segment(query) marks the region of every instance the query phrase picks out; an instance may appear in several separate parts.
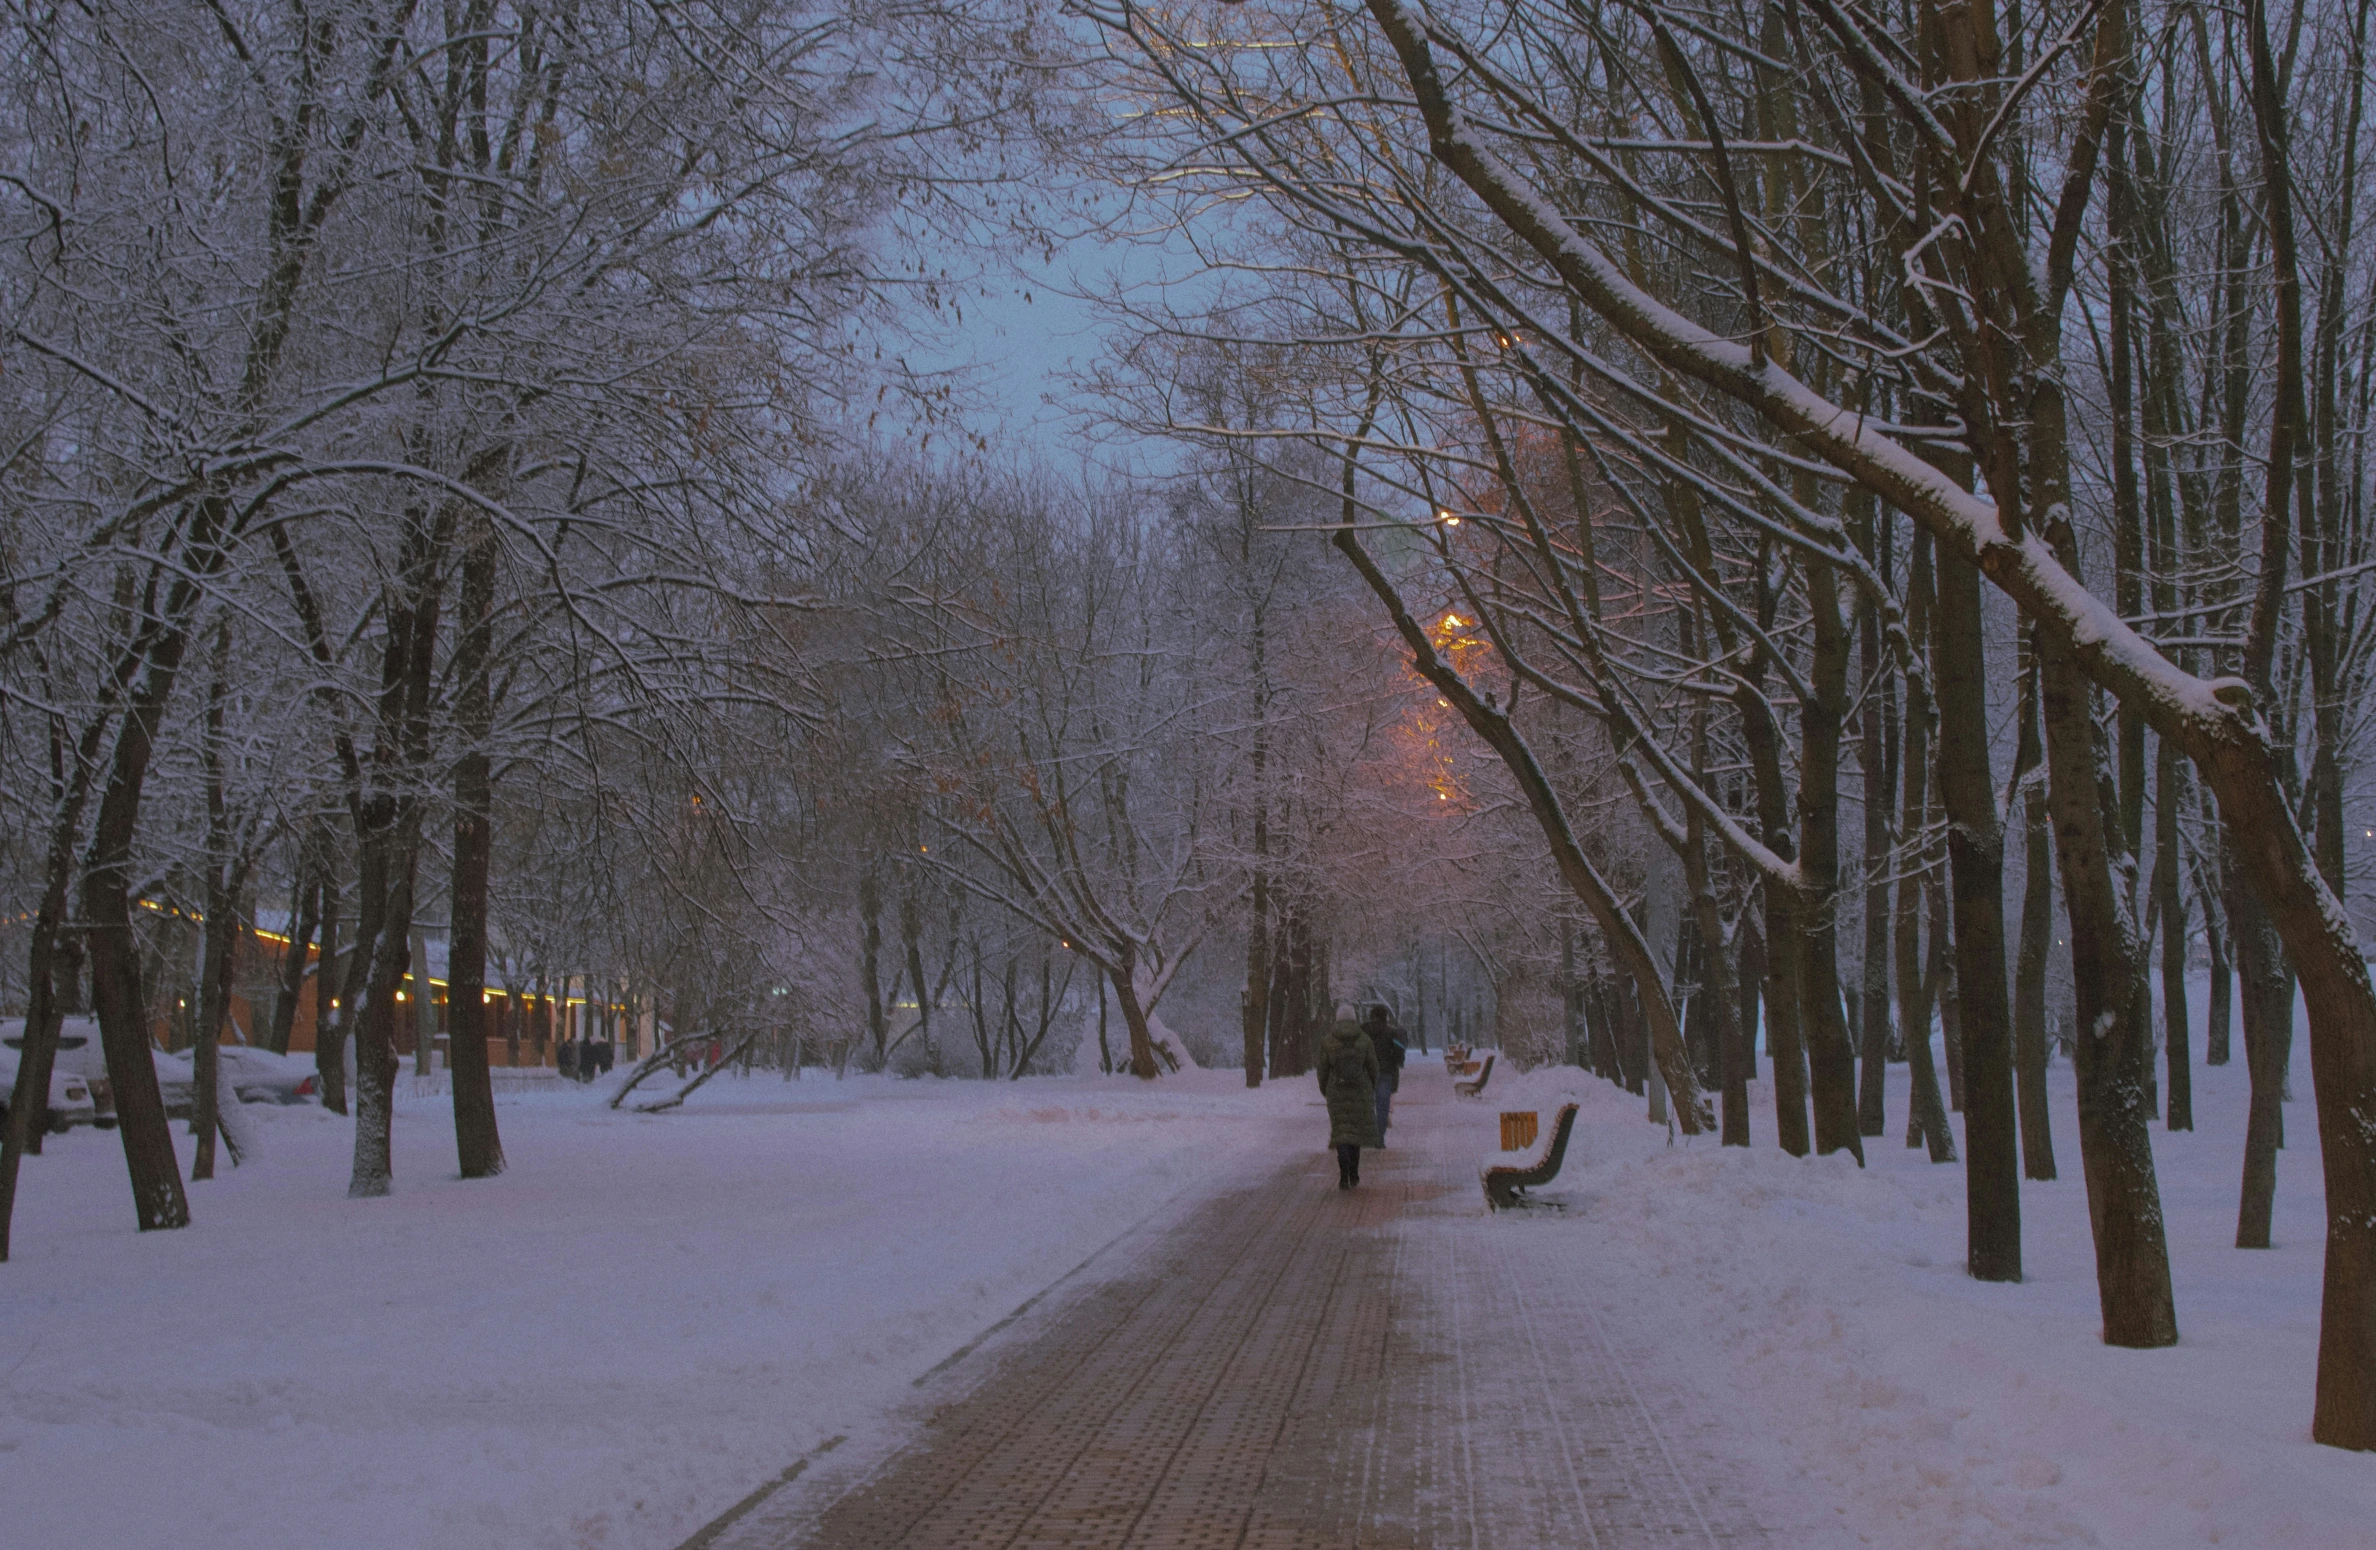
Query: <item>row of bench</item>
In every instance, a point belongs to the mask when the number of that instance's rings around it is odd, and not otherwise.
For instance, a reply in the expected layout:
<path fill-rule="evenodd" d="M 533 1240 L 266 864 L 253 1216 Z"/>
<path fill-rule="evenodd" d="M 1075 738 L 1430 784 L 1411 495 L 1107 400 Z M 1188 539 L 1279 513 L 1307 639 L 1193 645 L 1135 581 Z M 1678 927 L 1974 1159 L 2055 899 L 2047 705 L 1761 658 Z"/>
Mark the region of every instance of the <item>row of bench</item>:
<path fill-rule="evenodd" d="M 1480 1174 L 1490 1210 L 1506 1210 L 1539 1203 L 1528 1199 L 1525 1191 L 1551 1183 L 1560 1171 L 1580 1106 L 1570 1101 L 1559 1109 L 1548 1145 L 1536 1146 L 1539 1116 L 1527 1110 L 1502 1114 L 1503 1156 L 1522 1147 L 1533 1148 L 1531 1157 L 1521 1162 L 1493 1161 Z M 1480 1062 L 1466 1046 L 1447 1046 L 1443 1056 L 1457 1096 L 1480 1098 L 1494 1070 L 1496 1055 L 1489 1051 Z"/>
<path fill-rule="evenodd" d="M 1481 1063 L 1470 1057 L 1471 1053 L 1466 1046 L 1451 1046 L 1446 1049 L 1444 1057 L 1447 1073 L 1454 1078 L 1454 1090 L 1457 1095 L 1474 1098 L 1481 1096 L 1493 1070 L 1496 1058 L 1494 1052 L 1488 1052 Z"/>

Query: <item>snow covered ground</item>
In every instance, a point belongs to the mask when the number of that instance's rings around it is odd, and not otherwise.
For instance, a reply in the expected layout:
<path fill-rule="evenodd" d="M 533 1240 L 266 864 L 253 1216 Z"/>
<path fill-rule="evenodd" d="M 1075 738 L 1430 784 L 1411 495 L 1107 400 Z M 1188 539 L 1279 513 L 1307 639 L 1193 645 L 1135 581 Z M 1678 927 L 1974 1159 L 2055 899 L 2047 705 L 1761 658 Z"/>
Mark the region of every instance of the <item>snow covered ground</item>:
<path fill-rule="evenodd" d="M 2196 1132 L 2152 1136 L 2169 1231 L 2181 1344 L 2158 1352 L 2119 1351 L 2102 1345 L 2069 1065 L 2051 1072 L 2059 1181 L 2022 1185 L 2025 1283 L 1983 1286 L 1966 1276 L 1963 1174 L 1902 1146 L 1907 1071 L 1891 1067 L 1890 1136 L 1866 1143 L 1871 1166 L 1861 1173 L 1847 1156 L 1795 1162 L 1773 1148 L 1771 1094 L 1759 1083 L 1753 1108 L 1756 1148 L 1727 1151 L 1702 1142 L 1670 1150 L 1638 1100 L 1571 1071 L 1536 1071 L 1495 1092 L 1500 1108 L 1536 1107 L 1573 1088 L 1585 1101 L 1568 1167 L 1548 1195 L 1570 1210 L 1515 1223 L 1536 1239 L 1543 1274 L 1586 1263 L 1628 1289 L 1610 1321 L 1651 1323 L 1655 1341 L 1734 1416 L 1739 1441 L 1807 1484 L 1808 1508 L 1834 1516 L 1849 1543 L 1941 1549 L 2012 1545 L 2364 1547 L 2376 1543 L 2376 1459 L 2314 1446 L 2308 1436 L 2322 1255 L 2322 1196 L 2304 1044 L 2296 1043 L 2297 1102 L 2288 1105 L 2272 1251 L 2233 1249 L 2247 1078 L 2241 1063 L 2195 1070 Z M 1481 1115 L 1480 1147 L 1495 1144 Z"/>
<path fill-rule="evenodd" d="M 1315 1142 L 1307 1080 L 1247 1092 L 1218 1070 L 1143 1085 L 1126 1078 L 949 1081 L 721 1079 L 671 1116 L 611 1114 L 587 1088 L 499 1099 L 512 1170 L 496 1182 L 456 1181 L 444 1100 L 404 1101 L 394 1197 L 346 1201 L 346 1123 L 313 1108 L 247 1108 L 260 1144 L 248 1165 L 193 1189 L 193 1230 L 135 1235 L 115 1138 L 79 1130 L 27 1167 L 13 1263 L 0 1269 L 0 1541 L 59 1550 L 137 1545 L 664 1550 L 833 1434 L 876 1438 L 917 1377 L 1140 1222 L 1255 1175 Z M 1886 1546 L 2363 1546 L 2376 1541 L 2376 1460 L 2314 1447 L 2307 1436 L 2321 1247 L 2313 1108 L 2291 1104 L 2272 1252 L 2231 1249 L 2246 1081 L 2240 1065 L 2196 1072 L 2197 1133 L 2155 1136 L 2184 1340 L 2167 1352 L 2120 1352 L 2101 1346 L 2068 1067 L 2053 1073 L 2060 1182 L 2023 1185 L 2027 1282 L 1983 1287 L 1964 1277 L 1962 1174 L 1902 1148 L 1904 1069 L 1892 1069 L 1891 1136 L 1869 1144 L 1873 1167 L 1779 1155 L 1761 1085 L 1751 1152 L 1668 1145 L 1634 1100 L 1574 1071 L 1500 1072 L 1474 1118 L 1479 1152 L 1493 1145 L 1493 1114 L 1576 1090 L 1586 1103 L 1554 1214 L 1474 1219 L 1474 1231 L 1524 1234 L 1546 1276 L 1584 1267 L 1623 1304 L 1609 1309 L 1727 1412 L 1731 1445 L 1795 1491 L 1776 1522 L 1836 1526 L 1840 1541 Z"/>
<path fill-rule="evenodd" d="M 833 1433 L 863 1433 L 929 1368 L 1164 1203 L 1273 1164 L 1304 1117 L 1302 1083 L 1246 1094 L 1236 1073 L 1201 1073 L 1146 1087 L 1128 1078 L 906 1082 L 810 1073 L 804 1082 L 716 1080 L 675 1115 L 612 1114 L 579 1087 L 499 1100 L 510 1171 L 497 1181 L 458 1181 L 444 1100 L 407 1100 L 399 1107 L 397 1194 L 382 1201 L 344 1199 L 349 1126 L 318 1108 L 246 1108 L 261 1143 L 249 1164 L 191 1188 L 195 1226 L 183 1232 L 136 1235 L 116 1137 L 80 1129 L 27 1162 L 11 1263 L 0 1268 L 0 1543 L 53 1550 L 154 1545 L 468 1550 L 472 1547 L 669 1547 Z"/>

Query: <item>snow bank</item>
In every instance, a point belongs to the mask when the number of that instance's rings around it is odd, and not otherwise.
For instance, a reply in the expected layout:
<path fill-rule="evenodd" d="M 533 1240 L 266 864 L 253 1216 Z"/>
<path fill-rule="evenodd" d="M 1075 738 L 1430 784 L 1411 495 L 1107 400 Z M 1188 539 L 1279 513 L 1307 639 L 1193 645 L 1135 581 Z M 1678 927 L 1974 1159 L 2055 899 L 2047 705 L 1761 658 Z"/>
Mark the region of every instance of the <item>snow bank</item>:
<path fill-rule="evenodd" d="M 2311 1104 L 2288 1104 L 2290 1147 L 2282 1156 L 2273 1251 L 2232 1248 L 2247 1082 L 2241 1063 L 2195 1072 L 2196 1133 L 2152 1136 L 2169 1226 L 2181 1344 L 2163 1352 L 2116 1351 L 2102 1344 L 2069 1066 L 2051 1072 L 2060 1181 L 2022 1185 L 2026 1283 L 1984 1286 L 1966 1276 L 1963 1173 L 1904 1148 L 1905 1067 L 1890 1068 L 1889 1136 L 1867 1139 L 1869 1169 L 1844 1156 L 1795 1162 L 1773 1149 L 1771 1095 L 1760 1083 L 1753 1102 L 1754 1150 L 1722 1150 L 1709 1138 L 1675 1146 L 1643 1119 L 1644 1100 L 1591 1083 L 1562 1179 L 1538 1193 L 1571 1209 L 1525 1225 L 1545 1273 L 1585 1262 L 1631 1286 L 1624 1313 L 1710 1392 L 1730 1395 L 1735 1417 L 1779 1466 L 1831 1498 L 1849 1542 L 1946 1550 L 2007 1545 L 2364 1547 L 2376 1539 L 2376 1459 L 2315 1447 L 2308 1436 L 2322 1250 L 2322 1201 Z M 1567 1074 L 1537 1071 L 1512 1084 L 1499 1107 L 1546 1107 Z"/>
<path fill-rule="evenodd" d="M 180 1233 L 134 1234 L 117 1138 L 78 1130 L 27 1161 L 12 1263 L 0 1267 L 0 1487 L 8 1543 L 58 1550 L 162 1544 L 405 1550 L 669 1547 L 831 1434 L 864 1435 L 921 1374 L 1156 1209 L 1273 1163 L 1307 1119 L 1300 1083 L 1247 1094 L 1237 1074 L 1022 1082 L 717 1078 L 674 1115 L 611 1114 L 603 1083 L 498 1100 L 511 1170 L 495 1181 L 460 1182 L 443 1101 L 399 1102 L 397 1194 L 383 1201 L 345 1200 L 350 1126 L 316 1107 L 245 1106 L 261 1135 L 253 1163 L 191 1188 L 196 1226 Z"/>

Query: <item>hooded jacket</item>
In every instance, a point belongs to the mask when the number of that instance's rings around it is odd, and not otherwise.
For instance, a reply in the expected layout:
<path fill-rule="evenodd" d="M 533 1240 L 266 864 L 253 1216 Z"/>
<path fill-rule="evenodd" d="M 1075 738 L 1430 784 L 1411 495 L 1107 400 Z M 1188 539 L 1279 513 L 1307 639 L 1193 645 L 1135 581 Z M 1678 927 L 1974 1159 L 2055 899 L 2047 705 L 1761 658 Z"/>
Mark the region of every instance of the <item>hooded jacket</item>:
<path fill-rule="evenodd" d="M 1357 1022 L 1343 1018 L 1334 1022 L 1322 1039 L 1315 1064 L 1320 1088 L 1327 1103 L 1331 1128 L 1330 1146 L 1352 1145 L 1375 1148 L 1383 1144 L 1377 1128 L 1375 1092 L 1379 1066 L 1373 1043 Z"/>

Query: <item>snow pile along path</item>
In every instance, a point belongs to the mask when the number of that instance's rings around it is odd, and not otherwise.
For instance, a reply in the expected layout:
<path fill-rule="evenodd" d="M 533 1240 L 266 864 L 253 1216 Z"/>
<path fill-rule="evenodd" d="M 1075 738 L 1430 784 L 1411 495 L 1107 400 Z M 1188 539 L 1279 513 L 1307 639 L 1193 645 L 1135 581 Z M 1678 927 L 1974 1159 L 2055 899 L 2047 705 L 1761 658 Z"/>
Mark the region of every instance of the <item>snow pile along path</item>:
<path fill-rule="evenodd" d="M 193 1190 L 192 1230 L 135 1235 L 116 1138 L 78 1130 L 27 1163 L 11 1264 L 0 1268 L 0 1491 L 10 1544 L 101 1550 L 156 1543 L 388 1550 L 670 1546 L 828 1437 L 874 1426 L 920 1375 L 1155 1210 L 1179 1208 L 1275 1159 L 1306 1095 L 1298 1083 L 1247 1095 L 1236 1072 L 1163 1080 L 1072 1078 L 1003 1083 L 826 1077 L 717 1079 L 674 1115 L 611 1114 L 591 1088 L 499 1100 L 510 1172 L 492 1182 L 455 1179 L 450 1116 L 441 1100 L 399 1106 L 397 1194 L 382 1201 L 344 1199 L 350 1126 L 318 1108 L 246 1109 L 261 1134 L 253 1161 Z"/>
<path fill-rule="evenodd" d="M 1844 1156 L 1795 1161 L 1772 1147 L 1771 1096 L 1760 1083 L 1753 1105 L 1755 1149 L 1675 1145 L 1643 1118 L 1643 1101 L 1571 1071 L 1539 1071 L 1510 1084 L 1493 1108 L 1552 1108 L 1562 1093 L 1585 1102 L 1561 1182 L 1540 1193 L 1570 1209 L 1523 1223 L 1540 1274 L 1589 1278 L 1614 1292 L 1629 1323 L 1729 1405 L 1774 1461 L 1831 1497 L 1850 1543 L 1948 1550 L 2009 1545 L 2366 1547 L 2376 1536 L 2376 1459 L 2313 1446 L 2308 1435 L 2322 1252 L 2322 1201 L 2311 1104 L 2288 1104 L 2290 1148 L 2281 1155 L 2274 1250 L 2232 1248 L 2247 1080 L 2241 1064 L 2195 1070 L 2196 1132 L 2152 1135 L 2169 1227 L 2181 1343 L 2168 1351 L 2123 1351 L 2103 1346 L 2069 1066 L 2050 1072 L 2060 1180 L 2022 1185 L 2026 1282 L 1984 1285 L 1966 1275 L 1963 1172 L 1903 1147 L 1907 1068 L 1890 1067 L 1890 1135 L 1866 1140 L 1869 1169 Z M 1481 1115 L 1478 1148 L 1495 1144 Z"/>

